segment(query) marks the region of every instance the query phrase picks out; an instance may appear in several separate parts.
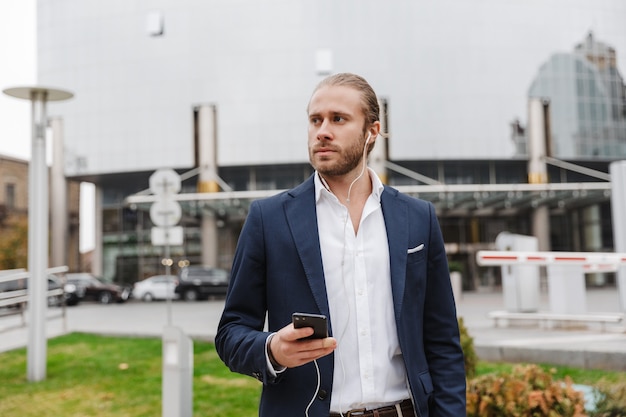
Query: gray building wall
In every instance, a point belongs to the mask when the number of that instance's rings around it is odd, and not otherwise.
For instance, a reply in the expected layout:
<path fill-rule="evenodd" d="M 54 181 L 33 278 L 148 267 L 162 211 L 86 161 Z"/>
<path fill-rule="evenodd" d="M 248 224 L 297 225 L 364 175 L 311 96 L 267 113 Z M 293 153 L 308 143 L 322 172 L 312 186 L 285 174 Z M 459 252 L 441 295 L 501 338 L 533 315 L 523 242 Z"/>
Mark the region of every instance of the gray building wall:
<path fill-rule="evenodd" d="M 22 214 L 26 214 L 28 210 L 28 161 L 8 156 L 0 155 L 0 222 L 7 216 L 13 213 Z"/>
<path fill-rule="evenodd" d="M 305 107 L 313 87 L 320 79 L 318 53 L 330 52 L 330 70 L 362 73 L 389 103 L 390 155 L 391 159 L 500 158 L 511 156 L 515 150 L 509 138 L 509 121 L 526 114 L 526 89 L 539 64 L 555 50 L 570 49 L 572 42 L 586 32 L 594 22 L 601 22 L 597 35 L 620 51 L 626 51 L 626 9 L 622 0 L 546 1 L 507 2 L 451 0 L 446 1 L 370 0 L 239 0 L 136 0 L 38 0 L 38 83 L 70 89 L 76 98 L 61 105 L 51 104 L 50 112 L 65 119 L 66 149 L 65 172 L 70 176 L 146 171 L 162 167 L 186 168 L 194 165 L 192 108 L 201 103 L 215 103 L 218 109 L 218 162 L 221 166 L 251 164 L 306 162 Z M 617 66 L 626 67 L 622 57 Z"/>
<path fill-rule="evenodd" d="M 434 178 L 440 176 L 448 183 L 479 183 L 485 180 L 463 161 L 483 167 L 495 160 L 511 160 L 515 148 L 509 132 L 511 119 L 526 117 L 527 88 L 541 63 L 556 50 L 570 50 L 572 43 L 588 31 L 591 22 L 601 22 L 597 35 L 620 51 L 626 51 L 626 9 L 622 0 L 568 0 L 509 2 L 486 0 L 262 0 L 38 0 L 38 84 L 72 90 L 76 98 L 59 105 L 49 103 L 49 114 L 62 117 L 64 125 L 66 176 L 97 183 L 97 248 L 94 254 L 95 269 L 105 276 L 131 282 L 159 268 L 160 252 L 149 244 L 150 226 L 145 208 L 126 208 L 124 198 L 147 187 L 147 176 L 157 168 L 172 167 L 183 171 L 195 166 L 194 108 L 202 103 L 217 105 L 218 165 L 224 178 L 248 188 L 265 189 L 298 179 L 308 168 L 306 151 L 306 105 L 313 86 L 329 72 L 348 71 L 363 74 L 389 106 L 389 157 Z M 527 209 L 515 215 L 459 218 L 444 210 L 441 218 L 447 241 L 458 243 L 459 251 L 453 255 L 472 259 L 471 254 L 503 229 L 528 233 Z M 198 211 L 211 208 L 198 204 L 187 208 L 186 240 L 180 256 L 196 259 L 200 248 Z M 220 247 L 233 246 L 242 220 L 230 218 L 220 236 Z M 250 170 L 228 178 L 226 168 Z M 559 230 L 565 233 L 572 228 L 567 217 Z M 231 252 L 218 254 L 227 266 Z M 562 246 L 571 246 L 572 236 L 564 236 Z M 618 56 L 617 67 L 626 68 L 626 62 Z"/>

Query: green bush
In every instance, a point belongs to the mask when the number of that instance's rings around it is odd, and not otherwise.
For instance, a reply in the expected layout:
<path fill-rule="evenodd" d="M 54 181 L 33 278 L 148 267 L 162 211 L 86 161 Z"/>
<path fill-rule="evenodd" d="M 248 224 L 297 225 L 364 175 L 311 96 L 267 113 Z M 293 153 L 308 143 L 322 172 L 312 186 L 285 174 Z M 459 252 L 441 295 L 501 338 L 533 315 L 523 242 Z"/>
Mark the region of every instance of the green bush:
<path fill-rule="evenodd" d="M 461 262 L 457 261 L 449 260 L 448 263 L 448 268 L 450 272 L 463 272 L 463 265 Z"/>
<path fill-rule="evenodd" d="M 490 374 L 468 381 L 467 392 L 467 417 L 588 417 L 584 409 L 584 397 L 582 393 L 573 389 L 571 379 L 566 377 L 565 381 L 553 381 L 551 374 L 544 371 L 537 365 L 520 365 L 514 367 L 511 374 Z"/>
<path fill-rule="evenodd" d="M 464 324 L 463 317 L 458 318 L 458 322 L 460 334 L 460 341 L 464 356 L 465 372 L 467 379 L 473 378 L 476 374 L 476 368 L 478 360 L 474 347 L 474 342 L 472 337 L 470 336 L 467 328 Z"/>
<path fill-rule="evenodd" d="M 605 380 L 601 380 L 595 385 L 594 390 L 595 408 L 590 417 L 621 417 L 626 416 L 626 383 L 617 383 Z"/>

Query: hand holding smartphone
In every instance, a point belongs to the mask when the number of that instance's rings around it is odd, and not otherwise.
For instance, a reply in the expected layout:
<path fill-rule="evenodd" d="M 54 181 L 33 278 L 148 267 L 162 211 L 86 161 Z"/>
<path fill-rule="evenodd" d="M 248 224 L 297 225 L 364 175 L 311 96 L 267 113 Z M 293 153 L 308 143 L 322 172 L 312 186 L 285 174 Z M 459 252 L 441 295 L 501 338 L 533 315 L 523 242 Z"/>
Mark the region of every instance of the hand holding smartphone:
<path fill-rule="evenodd" d="M 312 327 L 314 329 L 314 333 L 310 336 L 300 339 L 302 340 L 315 339 L 319 339 L 328 337 L 327 319 L 325 315 L 308 313 L 303 313 L 297 312 L 292 314 L 292 321 L 294 328 Z"/>

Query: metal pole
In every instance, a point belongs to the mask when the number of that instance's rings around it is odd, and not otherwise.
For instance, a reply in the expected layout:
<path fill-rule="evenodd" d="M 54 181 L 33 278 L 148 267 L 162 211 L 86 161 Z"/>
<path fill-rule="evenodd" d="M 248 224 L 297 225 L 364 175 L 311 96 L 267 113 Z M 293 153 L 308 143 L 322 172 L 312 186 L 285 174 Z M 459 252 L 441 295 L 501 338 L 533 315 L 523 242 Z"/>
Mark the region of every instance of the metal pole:
<path fill-rule="evenodd" d="M 164 258 L 165 266 L 165 273 L 167 277 L 166 286 L 167 290 L 166 294 L 167 316 L 167 325 L 172 327 L 172 297 L 169 291 L 169 277 L 171 274 L 171 266 L 172 264 L 170 246 L 168 242 L 165 246 L 165 254 Z M 168 229 L 165 233 L 169 233 Z"/>
<path fill-rule="evenodd" d="M 47 288 L 46 270 L 48 265 L 48 180 L 46 160 L 45 130 L 46 126 L 46 112 L 45 105 L 47 98 L 47 91 L 32 91 L 31 95 L 32 107 L 32 148 L 31 161 L 29 165 L 29 207 L 28 252 L 29 286 L 29 302 L 28 306 L 29 328 L 29 335 L 27 373 L 28 381 L 40 381 L 46 378 L 46 357 L 47 351 L 45 327 L 45 320 L 47 308 L 46 296 Z"/>
<path fill-rule="evenodd" d="M 48 176 L 46 160 L 46 152 L 45 133 L 47 124 L 46 101 L 61 101 L 73 97 L 72 93 L 61 90 L 37 87 L 15 87 L 4 90 L 5 94 L 18 98 L 31 100 L 32 110 L 32 130 L 31 147 L 32 153 L 29 168 L 29 210 L 28 233 L 28 258 L 29 280 L 28 317 L 27 376 L 29 381 L 36 382 L 46 378 L 46 370 L 47 341 L 45 327 L 47 303 L 48 240 L 49 236 L 48 229 Z"/>

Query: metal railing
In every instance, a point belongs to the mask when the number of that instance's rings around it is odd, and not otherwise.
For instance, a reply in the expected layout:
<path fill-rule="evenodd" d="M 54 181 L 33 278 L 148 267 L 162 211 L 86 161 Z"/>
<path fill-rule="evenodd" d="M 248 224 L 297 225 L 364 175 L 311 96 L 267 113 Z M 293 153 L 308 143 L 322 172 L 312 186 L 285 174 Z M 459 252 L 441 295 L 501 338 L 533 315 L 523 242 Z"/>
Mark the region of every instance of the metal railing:
<path fill-rule="evenodd" d="M 16 328 L 25 327 L 27 324 L 25 314 L 29 299 L 28 291 L 27 287 L 7 290 L 2 290 L 1 284 L 13 281 L 29 279 L 29 272 L 23 269 L 8 270 L 0 271 L 0 317 L 19 315 L 21 316 L 21 324 L 0 328 L 0 333 Z M 66 313 L 65 280 L 61 278 L 59 283 L 61 287 L 48 290 L 46 299 L 50 307 L 50 300 L 56 298 L 59 304 L 52 304 L 52 306 L 58 306 L 62 309 L 59 314 L 48 315 L 47 319 L 63 318 L 63 327 L 66 328 Z M 59 274 L 63 274 L 70 269 L 66 266 L 59 266 L 46 269 L 46 275 Z"/>

